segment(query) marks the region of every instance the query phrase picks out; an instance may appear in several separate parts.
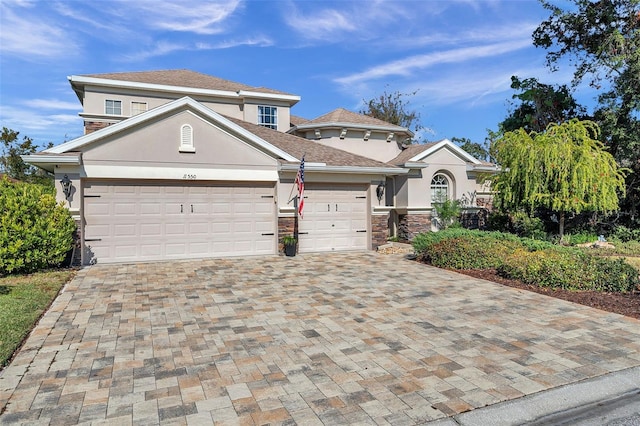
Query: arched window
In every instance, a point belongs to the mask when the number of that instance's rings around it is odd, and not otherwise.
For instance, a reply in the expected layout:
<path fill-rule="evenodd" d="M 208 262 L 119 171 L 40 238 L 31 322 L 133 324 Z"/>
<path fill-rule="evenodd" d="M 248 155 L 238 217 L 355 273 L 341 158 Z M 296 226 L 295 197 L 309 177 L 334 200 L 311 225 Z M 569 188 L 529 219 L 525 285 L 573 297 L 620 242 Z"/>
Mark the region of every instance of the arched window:
<path fill-rule="evenodd" d="M 188 124 L 183 124 L 180 129 L 180 143 L 179 152 L 195 152 L 195 149 L 193 139 L 193 131 L 192 127 Z"/>
<path fill-rule="evenodd" d="M 443 174 L 437 174 L 432 178 L 431 185 L 431 197 L 432 203 L 441 203 L 445 201 L 449 198 L 449 181 L 447 177 Z"/>

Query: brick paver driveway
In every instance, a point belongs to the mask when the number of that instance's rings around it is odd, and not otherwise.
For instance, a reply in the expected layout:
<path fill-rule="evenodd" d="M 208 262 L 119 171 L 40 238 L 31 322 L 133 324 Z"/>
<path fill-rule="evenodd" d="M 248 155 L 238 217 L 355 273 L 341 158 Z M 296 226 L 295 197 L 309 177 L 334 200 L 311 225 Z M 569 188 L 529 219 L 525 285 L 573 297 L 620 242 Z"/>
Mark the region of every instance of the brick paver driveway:
<path fill-rule="evenodd" d="M 616 315 L 418 264 L 398 256 L 369 253 L 336 253 L 289 258 L 273 257 L 91 267 L 84 270 L 66 287 L 16 358 L 0 377 L 0 407 L 5 407 L 0 423 L 213 424 L 416 424 L 640 364 L 640 322 Z"/>

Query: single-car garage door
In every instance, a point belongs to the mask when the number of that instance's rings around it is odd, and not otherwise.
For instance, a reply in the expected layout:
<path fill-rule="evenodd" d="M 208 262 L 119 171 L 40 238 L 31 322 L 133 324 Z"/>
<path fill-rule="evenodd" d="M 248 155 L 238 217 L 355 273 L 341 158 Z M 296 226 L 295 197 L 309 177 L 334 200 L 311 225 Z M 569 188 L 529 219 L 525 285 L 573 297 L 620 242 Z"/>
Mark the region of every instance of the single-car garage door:
<path fill-rule="evenodd" d="M 299 252 L 314 252 L 348 250 L 366 250 L 368 245 L 367 214 L 367 197 L 366 188 L 361 185 L 328 185 L 306 184 L 305 191 L 303 218 L 299 220 Z"/>
<path fill-rule="evenodd" d="M 89 181 L 84 186 L 84 225 L 85 260 L 103 263 L 245 255 L 276 254 L 276 226 L 274 184 L 259 185 L 227 184 L 201 182 L 145 183 L 118 183 L 102 181 Z"/>

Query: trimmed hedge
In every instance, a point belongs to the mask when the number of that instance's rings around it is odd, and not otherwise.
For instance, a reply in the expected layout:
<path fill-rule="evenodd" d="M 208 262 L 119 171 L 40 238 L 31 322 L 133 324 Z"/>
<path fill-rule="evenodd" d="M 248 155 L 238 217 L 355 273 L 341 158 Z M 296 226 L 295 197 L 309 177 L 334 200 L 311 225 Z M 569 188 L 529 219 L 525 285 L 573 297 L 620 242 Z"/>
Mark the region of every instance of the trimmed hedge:
<path fill-rule="evenodd" d="M 544 287 L 561 288 L 573 290 L 590 290 L 624 292 L 632 290 L 639 282 L 638 271 L 622 259 L 610 259 L 592 255 L 578 248 L 557 246 L 547 242 L 518 237 L 508 233 L 458 229 L 448 229 L 439 232 L 420 234 L 413 241 L 414 249 L 421 259 L 437 267 L 456 269 L 496 269 L 501 276 Z"/>
<path fill-rule="evenodd" d="M 4 177 L 0 182 L 0 274 L 21 273 L 26 273 L 60 265 L 64 260 L 73 243 L 73 236 L 76 226 L 68 210 L 62 205 L 56 203 L 53 189 L 40 185 L 21 182 L 11 182 Z"/>
<path fill-rule="evenodd" d="M 638 271 L 632 266 L 624 262 L 624 259 L 611 259 L 592 255 L 579 250 L 575 250 L 565 247 L 559 247 L 536 252 L 527 252 L 520 250 L 506 257 L 498 270 L 499 274 L 508 278 L 517 279 L 527 283 L 543 287 L 559 288 L 571 290 L 591 290 L 613 292 L 626 292 L 634 289 L 638 282 Z"/>

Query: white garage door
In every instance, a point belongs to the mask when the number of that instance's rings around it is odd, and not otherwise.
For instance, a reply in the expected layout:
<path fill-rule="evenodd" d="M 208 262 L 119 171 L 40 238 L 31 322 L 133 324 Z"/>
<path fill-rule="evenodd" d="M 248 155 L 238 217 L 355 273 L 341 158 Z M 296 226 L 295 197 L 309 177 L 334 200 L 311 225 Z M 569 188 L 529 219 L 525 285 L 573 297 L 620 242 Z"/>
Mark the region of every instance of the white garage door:
<path fill-rule="evenodd" d="M 367 249 L 369 234 L 367 228 L 367 198 L 366 189 L 362 186 L 324 186 L 309 184 L 305 186 L 305 194 L 304 217 L 299 220 L 299 252 L 312 252 Z"/>
<path fill-rule="evenodd" d="M 85 248 L 89 259 L 102 263 L 155 260 L 196 258 L 241 255 L 276 254 L 276 224 L 274 190 L 274 184 L 257 185 L 226 184 L 190 182 L 177 182 L 170 184 L 116 184 L 108 182 L 88 182 L 84 188 Z"/>

